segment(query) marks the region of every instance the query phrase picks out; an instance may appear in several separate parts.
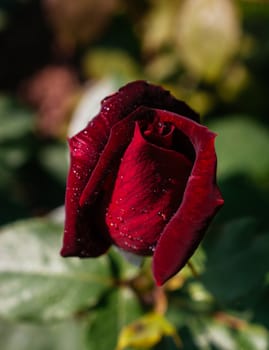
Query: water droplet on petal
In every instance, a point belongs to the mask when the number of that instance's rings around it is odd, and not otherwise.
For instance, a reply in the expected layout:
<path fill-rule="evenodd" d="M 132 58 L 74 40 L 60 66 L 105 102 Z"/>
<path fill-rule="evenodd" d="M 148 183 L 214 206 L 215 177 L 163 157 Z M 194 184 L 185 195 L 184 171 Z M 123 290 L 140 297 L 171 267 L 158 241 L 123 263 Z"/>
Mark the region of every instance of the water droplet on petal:
<path fill-rule="evenodd" d="M 158 215 L 165 221 L 167 218 L 165 213 L 164 215 L 164 213 L 160 211 L 156 214 Z"/>
<path fill-rule="evenodd" d="M 150 246 L 149 247 L 149 251 L 150 249 L 153 253 L 156 249 L 157 248 L 153 245 L 152 245 Z"/>

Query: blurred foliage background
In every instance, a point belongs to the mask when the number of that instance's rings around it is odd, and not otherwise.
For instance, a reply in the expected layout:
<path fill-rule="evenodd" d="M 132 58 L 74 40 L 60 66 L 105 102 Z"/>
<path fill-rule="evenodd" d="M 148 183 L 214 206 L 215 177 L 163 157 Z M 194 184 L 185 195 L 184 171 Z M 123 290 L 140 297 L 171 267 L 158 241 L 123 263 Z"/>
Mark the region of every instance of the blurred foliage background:
<path fill-rule="evenodd" d="M 267 350 L 269 346 L 269 231 L 268 218 L 269 196 L 269 4 L 266 0 L 0 0 L 0 257 L 0 338 L 2 350 L 50 350 L 136 349 Z M 196 274 L 187 267 L 162 288 L 156 288 L 151 278 L 150 261 L 146 259 L 141 269 L 130 264 L 112 250 L 107 256 L 92 260 L 64 259 L 59 257 L 63 220 L 63 206 L 68 158 L 66 138 L 83 128 L 90 117 L 98 112 L 101 99 L 124 84 L 134 79 L 145 79 L 169 89 L 174 95 L 188 103 L 201 114 L 202 122 L 218 133 L 216 144 L 218 156 L 218 179 L 226 204 L 213 223 L 203 244 L 192 259 Z"/>

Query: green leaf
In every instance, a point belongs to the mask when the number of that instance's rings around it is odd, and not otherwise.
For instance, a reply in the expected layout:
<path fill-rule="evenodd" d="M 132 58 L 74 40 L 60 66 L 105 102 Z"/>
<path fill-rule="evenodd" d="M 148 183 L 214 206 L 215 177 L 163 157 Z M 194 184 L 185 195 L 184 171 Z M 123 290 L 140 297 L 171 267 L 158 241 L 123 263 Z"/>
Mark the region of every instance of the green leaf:
<path fill-rule="evenodd" d="M 0 235 L 0 316 L 9 319 L 41 320 L 46 321 L 53 319 L 63 319 L 71 316 L 75 313 L 95 305 L 103 294 L 111 285 L 110 266 L 106 256 L 95 259 L 81 260 L 77 258 L 64 259 L 59 255 L 62 227 L 45 220 L 36 219 L 36 220 L 21 221 L 3 228 Z"/>
<path fill-rule="evenodd" d="M 249 325 L 239 330 L 237 337 L 238 347 L 238 349 L 251 350 L 255 349 L 256 350 L 267 350 L 269 347 L 269 334 L 267 330 L 263 327 L 258 325 Z"/>
<path fill-rule="evenodd" d="M 247 173 L 255 178 L 260 178 L 268 175 L 269 163 L 269 157 L 265 156 L 265 155 L 269 154 L 269 134 L 267 130 L 249 117 L 241 116 L 230 116 L 210 123 L 209 128 L 218 133 L 218 137 L 216 139 L 216 147 L 218 158 L 218 172 L 221 178 L 229 176 L 238 173 Z"/>
<path fill-rule="evenodd" d="M 0 96 L 0 126 L 1 124 L 0 133 L 0 138 L 1 142 L 12 139 L 16 139 L 26 134 L 30 131 L 32 131 L 33 123 L 33 115 L 27 110 L 21 106 L 17 104 L 14 100 L 5 96 Z"/>
<path fill-rule="evenodd" d="M 268 349 L 269 342 L 268 335 L 268 331 L 264 327 L 247 323 L 243 320 L 232 316 L 223 312 L 222 317 L 216 319 L 205 317 L 193 317 L 192 323 L 190 321 L 190 329 L 194 342 L 198 345 L 198 349 L 205 350 L 217 349 L 220 350 L 236 350 L 240 349 L 245 350 L 264 350 Z"/>
<path fill-rule="evenodd" d="M 208 253 L 208 265 L 202 277 L 202 281 L 208 289 L 221 303 L 234 302 L 239 305 L 246 302 L 249 308 L 266 286 L 266 274 L 269 269 L 269 257 L 268 253 L 269 241 L 269 234 L 259 232 L 254 222 L 248 218 L 244 218 L 228 224 L 216 240 L 215 244 L 212 244 Z"/>
<path fill-rule="evenodd" d="M 4 190 L 11 185 L 15 178 L 17 169 L 25 163 L 29 156 L 29 154 L 32 150 L 31 137 L 30 137 L 33 127 L 33 117 L 32 113 L 20 105 L 13 99 L 6 96 L 0 95 L 0 173 L 0 188 Z"/>
<path fill-rule="evenodd" d="M 206 317 L 193 317 L 190 323 L 190 333 L 191 331 L 193 341 L 197 345 L 199 350 L 209 350 L 213 349 L 224 350 L 237 350 L 236 342 L 230 329 L 226 325 L 222 325 L 217 323 L 213 320 Z"/>
<path fill-rule="evenodd" d="M 46 325 L 42 324 L 19 323 L 0 322 L 0 328 L 1 350 L 56 350 L 63 350 L 61 349 L 70 350 L 88 350 L 84 337 L 85 331 L 85 322 L 69 320 L 70 321 Z"/>
<path fill-rule="evenodd" d="M 123 327 L 138 318 L 142 313 L 141 306 L 137 297 L 132 290 L 126 287 L 120 287 L 108 294 L 103 303 L 99 305 L 95 314 L 90 324 L 88 335 L 88 341 L 89 349 L 96 349 L 100 350 L 115 349 L 119 333 Z"/>
<path fill-rule="evenodd" d="M 123 280 L 129 280 L 134 278 L 139 274 L 140 270 L 141 270 L 139 265 L 138 267 L 138 264 L 132 263 L 129 262 L 116 247 L 112 247 L 109 252 L 109 256 L 112 266 L 112 268 L 114 272 L 118 279 Z"/>
<path fill-rule="evenodd" d="M 62 183 L 65 183 L 68 170 L 68 153 L 67 144 L 65 143 L 59 143 L 57 144 L 48 146 L 43 148 L 40 154 L 39 158 L 41 163 L 47 171 L 51 174 L 58 180 Z"/>
<path fill-rule="evenodd" d="M 255 181 L 249 177 L 247 173 L 244 174 L 238 174 L 227 178 L 219 182 L 222 194 L 225 200 L 225 205 L 221 209 L 214 223 L 219 222 L 224 223 L 242 217 L 254 217 L 267 223 L 269 202 L 269 187 L 266 183 L 266 178 L 264 183 L 261 181 Z"/>

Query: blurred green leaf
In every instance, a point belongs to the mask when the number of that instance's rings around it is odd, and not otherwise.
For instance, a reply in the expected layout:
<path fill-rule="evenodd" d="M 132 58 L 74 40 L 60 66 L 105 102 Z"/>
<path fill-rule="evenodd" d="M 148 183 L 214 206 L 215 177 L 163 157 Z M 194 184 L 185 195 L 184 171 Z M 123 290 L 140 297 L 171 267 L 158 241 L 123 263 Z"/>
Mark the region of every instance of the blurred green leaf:
<path fill-rule="evenodd" d="M 129 56 L 127 52 L 121 50 L 113 49 L 107 49 L 97 48 L 95 49 L 91 49 L 84 57 L 82 65 L 85 72 L 86 76 L 101 78 L 109 76 L 113 76 L 122 81 L 121 85 L 129 81 L 137 79 L 139 76 L 139 70 L 136 62 Z"/>
<path fill-rule="evenodd" d="M 40 163 L 44 166 L 44 168 L 58 180 L 62 183 L 65 183 L 68 169 L 68 151 L 67 144 L 65 143 L 57 143 L 59 144 L 50 145 L 42 149 L 39 156 Z"/>
<path fill-rule="evenodd" d="M 29 143 L 26 139 L 32 131 L 33 127 L 33 116 L 30 112 L 20 105 L 13 99 L 6 96 L 0 95 L 0 126 L 1 124 L 0 133 L 0 187 L 4 188 L 15 178 L 14 170 L 22 166 L 27 159 L 30 150 Z"/>
<path fill-rule="evenodd" d="M 85 322 L 77 321 L 69 321 L 46 325 L 41 325 L 25 323 L 13 323 L 0 321 L 1 350 L 56 350 L 63 350 L 61 349 L 70 350 L 84 350 L 88 349 L 84 338 L 85 328 Z"/>
<path fill-rule="evenodd" d="M 269 257 L 268 253 L 269 241 L 269 235 L 259 231 L 254 222 L 250 218 L 245 218 L 227 224 L 222 232 L 208 250 L 208 263 L 207 268 L 201 278 L 205 285 L 214 295 L 220 303 L 235 302 L 239 307 L 245 301 L 250 308 L 265 287 L 266 274 L 269 270 Z"/>
<path fill-rule="evenodd" d="M 269 335 L 268 330 L 261 326 L 255 325 L 247 325 L 247 326 L 240 329 L 237 335 L 238 348 L 240 349 L 249 350 L 267 350 L 269 346 Z"/>
<path fill-rule="evenodd" d="M 190 329 L 193 339 L 194 343 L 197 345 L 197 349 L 202 350 L 209 350 L 213 349 L 222 350 L 237 350 L 235 340 L 230 330 L 227 326 L 218 324 L 212 321 L 212 319 L 205 317 L 196 317 L 198 318 L 193 317 L 190 323 Z"/>
<path fill-rule="evenodd" d="M 232 220 L 243 217 L 251 217 L 263 220 L 267 223 L 269 202 L 269 191 L 268 184 L 266 187 L 266 178 L 264 183 L 261 181 L 256 181 L 245 173 L 246 174 L 236 174 L 219 181 L 221 191 L 225 200 L 225 204 L 217 215 L 215 222 L 221 222 L 225 223 Z"/>
<path fill-rule="evenodd" d="M 264 327 L 256 325 L 251 325 L 246 323 L 242 320 L 231 317 L 227 314 L 223 313 L 220 319 L 214 319 L 205 317 L 193 318 L 191 325 L 191 331 L 194 341 L 198 346 L 198 350 L 209 350 L 213 349 L 222 350 L 236 350 L 240 349 L 245 350 L 264 350 L 268 349 L 269 341 L 268 336 L 268 332 Z"/>
<path fill-rule="evenodd" d="M 103 294 L 111 285 L 110 266 L 106 256 L 95 259 L 80 260 L 76 258 L 64 259 L 59 254 L 62 227 L 58 225 L 45 220 L 36 219 L 34 220 L 22 221 L 2 228 L 0 236 L 0 254 L 1 258 L 0 265 L 0 317 L 17 320 L 21 319 L 46 321 L 54 319 L 65 319 L 86 308 L 95 305 Z"/>
<path fill-rule="evenodd" d="M 8 145 L 6 146 L 0 145 L 0 189 L 6 189 L 9 184 L 10 186 L 13 180 L 14 182 L 15 175 L 14 170 L 16 170 L 27 160 L 27 156 L 28 154 L 27 150 L 22 147 L 20 148 L 16 145 Z"/>
<path fill-rule="evenodd" d="M 209 128 L 218 133 L 218 137 L 216 139 L 216 147 L 218 158 L 218 173 L 221 178 L 238 173 L 247 173 L 255 178 L 265 177 L 269 172 L 269 157 L 265 155 L 269 154 L 269 132 L 263 127 L 249 117 L 241 116 L 230 116 L 210 123 Z"/>
<path fill-rule="evenodd" d="M 267 286 L 258 301 L 253 310 L 253 317 L 255 322 L 261 324 L 262 324 L 269 329 L 269 316 L 268 318 L 269 312 L 269 299 L 268 297 L 269 293 L 269 289 L 267 284 Z M 267 283 L 268 284 L 268 280 Z"/>
<path fill-rule="evenodd" d="M 231 59 L 239 49 L 241 32 L 240 24 L 237 9 L 233 1 L 227 0 L 220 0 L 216 1 L 208 0 L 186 0 L 183 3 L 177 16 L 174 28 L 175 34 L 175 43 L 178 47 L 179 57 L 191 73 L 210 82 L 217 80 Z"/>
<path fill-rule="evenodd" d="M 0 122 L 1 126 L 0 131 L 0 140 L 1 142 L 12 139 L 16 139 L 24 135 L 30 131 L 32 131 L 33 123 L 33 115 L 26 109 L 19 105 L 13 100 L 5 96 L 0 96 Z"/>
<path fill-rule="evenodd" d="M 98 307 L 91 321 L 88 333 L 88 343 L 89 349 L 96 349 L 100 350 L 115 349 L 119 333 L 123 327 L 138 318 L 142 313 L 140 302 L 132 290 L 126 287 L 119 287 L 109 293 L 103 301 Z"/>
<path fill-rule="evenodd" d="M 109 251 L 109 256 L 112 266 L 112 268 L 114 272 L 118 279 L 123 280 L 129 280 L 135 277 L 140 272 L 140 268 L 138 264 L 134 264 L 130 262 L 122 255 L 120 251 L 114 247 Z"/>

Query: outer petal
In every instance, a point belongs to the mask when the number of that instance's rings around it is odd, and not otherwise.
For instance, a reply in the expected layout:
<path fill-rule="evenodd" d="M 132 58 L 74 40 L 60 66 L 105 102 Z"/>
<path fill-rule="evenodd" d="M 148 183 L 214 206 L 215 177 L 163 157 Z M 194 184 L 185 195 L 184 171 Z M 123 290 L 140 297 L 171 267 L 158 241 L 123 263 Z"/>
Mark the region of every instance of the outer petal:
<path fill-rule="evenodd" d="M 109 206 L 107 211 L 106 220 L 110 235 L 114 243 L 123 249 L 141 255 L 152 255 L 157 241 L 165 226 L 180 204 L 189 175 L 193 164 L 183 155 L 175 151 L 166 149 L 152 144 L 146 141 L 142 136 L 137 122 L 132 141 L 123 155 L 115 183 L 113 187 L 113 191 Z"/>
<path fill-rule="evenodd" d="M 101 112 L 110 125 L 113 125 L 121 119 L 133 111 L 138 107 L 142 106 L 170 111 L 184 116 L 195 121 L 199 122 L 199 115 L 194 111 L 184 102 L 177 99 L 170 94 L 170 92 L 162 88 L 162 87 L 150 84 L 145 81 L 138 81 L 132 82 L 122 87 L 119 91 L 112 95 L 105 98 L 102 102 L 102 107 Z"/>
<path fill-rule="evenodd" d="M 157 86 L 151 85 L 143 81 L 136 81 L 125 86 L 116 93 L 103 100 L 100 113 L 93 119 L 85 129 L 69 140 L 70 151 L 71 155 L 71 163 L 67 181 L 66 194 L 66 216 L 63 246 L 61 253 L 64 256 L 85 256 L 85 244 L 86 244 L 88 256 L 97 256 L 105 252 L 110 244 L 105 238 L 96 233 L 91 223 L 89 208 L 84 208 L 79 205 L 79 200 L 84 189 L 89 180 L 94 169 L 107 143 L 111 129 L 117 122 L 126 117 L 140 106 L 146 106 L 160 108 L 183 114 L 194 120 L 199 120 L 198 115 L 183 102 L 177 100 L 167 91 Z"/>
<path fill-rule="evenodd" d="M 170 122 L 190 138 L 195 150 L 196 158 L 185 191 L 182 203 L 177 211 L 165 228 L 158 242 L 153 258 L 153 270 L 155 279 L 157 284 L 161 285 L 181 269 L 193 253 L 199 244 L 210 221 L 223 202 L 220 192 L 216 184 L 216 156 L 214 146 L 214 140 L 216 135 L 205 127 L 190 120 L 172 113 L 158 110 L 156 112 L 162 121 Z"/>
<path fill-rule="evenodd" d="M 66 191 L 65 208 L 66 213 L 64 237 L 63 240 L 63 247 L 61 251 L 61 256 L 84 256 L 85 247 L 87 247 L 97 256 L 105 252 L 111 244 L 101 236 L 97 236 L 91 240 L 92 228 L 85 226 L 85 217 L 87 217 L 87 221 L 90 221 L 89 212 L 84 208 L 79 207 L 79 199 L 91 173 L 99 157 L 99 151 L 98 146 L 100 147 L 103 141 L 103 137 L 102 132 L 91 132 L 91 136 L 86 129 L 68 141 L 69 143 L 71 158 L 70 170 L 68 175 Z"/>

